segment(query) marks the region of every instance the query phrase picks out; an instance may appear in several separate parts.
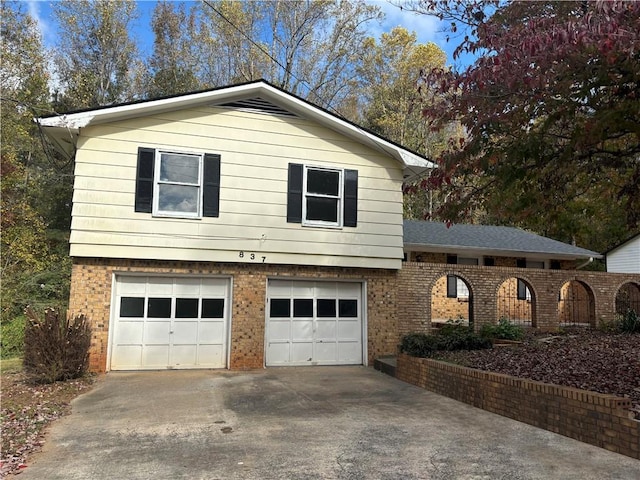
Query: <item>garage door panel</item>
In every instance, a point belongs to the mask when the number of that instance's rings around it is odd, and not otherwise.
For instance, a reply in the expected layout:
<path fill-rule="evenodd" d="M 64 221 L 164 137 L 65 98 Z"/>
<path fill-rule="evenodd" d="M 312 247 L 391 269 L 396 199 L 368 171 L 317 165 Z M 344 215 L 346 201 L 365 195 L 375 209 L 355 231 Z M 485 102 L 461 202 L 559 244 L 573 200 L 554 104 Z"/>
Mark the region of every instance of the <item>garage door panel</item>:
<path fill-rule="evenodd" d="M 356 362 L 361 361 L 362 350 L 360 342 L 341 342 L 337 344 L 338 352 L 338 358 L 343 359 L 346 361 Z"/>
<path fill-rule="evenodd" d="M 198 364 L 204 366 L 213 366 L 218 365 L 224 361 L 224 345 L 203 345 L 201 344 L 198 349 Z"/>
<path fill-rule="evenodd" d="M 294 341 L 298 340 L 313 339 L 313 320 L 295 320 L 291 322 L 291 337 Z"/>
<path fill-rule="evenodd" d="M 317 326 L 316 331 L 316 338 L 321 339 L 331 339 L 335 340 L 337 331 L 337 324 L 335 320 L 325 320 L 319 319 L 316 323 Z"/>
<path fill-rule="evenodd" d="M 123 296 L 130 295 L 144 295 L 146 291 L 146 284 L 140 281 L 140 277 L 123 277 L 118 279 L 119 285 L 118 283 L 119 294 Z"/>
<path fill-rule="evenodd" d="M 318 342 L 315 346 L 315 360 L 320 363 L 333 363 L 337 362 L 337 346 L 335 342 L 330 343 L 322 342 Z"/>
<path fill-rule="evenodd" d="M 144 321 L 121 321 L 117 328 L 114 341 L 118 344 L 130 343 L 131 344 L 142 344 L 143 340 L 144 326 Z"/>
<path fill-rule="evenodd" d="M 181 321 L 179 322 L 175 322 L 173 326 L 172 340 L 173 344 L 187 344 L 196 345 L 198 342 L 198 321 Z"/>
<path fill-rule="evenodd" d="M 148 367 L 165 368 L 169 363 L 169 345 L 149 345 L 147 344 L 143 350 L 142 355 L 142 367 Z"/>
<path fill-rule="evenodd" d="M 200 278 L 186 278 L 177 280 L 175 283 L 173 294 L 181 296 L 188 296 L 197 297 L 201 294 L 200 290 L 202 281 Z"/>
<path fill-rule="evenodd" d="M 137 366 L 141 364 L 142 358 L 142 345 L 119 345 L 113 355 L 119 361 L 117 366 L 122 367 Z M 113 369 L 113 362 L 112 367 Z"/>
<path fill-rule="evenodd" d="M 115 285 L 115 300 L 112 310 L 113 323 L 110 356 L 110 368 L 115 369 L 205 368 L 222 368 L 226 366 L 228 342 L 230 280 L 226 278 L 130 276 L 117 275 Z"/>
<path fill-rule="evenodd" d="M 311 362 L 313 358 L 313 344 L 310 340 L 309 342 L 295 342 L 291 344 L 291 362 L 296 363 Z"/>
<path fill-rule="evenodd" d="M 352 339 L 357 339 L 361 337 L 361 326 L 359 320 L 349 320 L 349 321 L 342 319 L 338 324 L 338 338 L 345 339 L 343 338 Z"/>
<path fill-rule="evenodd" d="M 225 324 L 223 321 L 215 322 L 207 322 L 201 321 L 198 326 L 198 339 L 200 343 L 212 343 L 212 341 L 218 340 L 224 338 L 225 332 Z"/>
<path fill-rule="evenodd" d="M 170 322 L 166 321 L 148 321 L 145 323 L 144 342 L 146 344 L 169 344 L 170 326 Z"/>
<path fill-rule="evenodd" d="M 197 363 L 196 350 L 193 345 L 178 345 L 174 344 L 171 349 L 171 364 L 175 366 L 195 365 Z"/>
<path fill-rule="evenodd" d="M 270 338 L 274 341 L 280 340 L 284 340 L 288 341 L 289 338 L 291 338 L 291 333 L 290 322 L 288 319 L 284 320 L 276 319 L 272 319 L 270 326 Z"/>
<path fill-rule="evenodd" d="M 148 288 L 147 292 L 150 296 L 165 295 L 171 295 L 173 291 L 174 283 L 173 278 L 153 277 L 148 277 Z"/>
<path fill-rule="evenodd" d="M 270 364 L 277 365 L 286 364 L 290 362 L 290 342 L 286 341 L 273 341 L 268 343 L 267 350 L 267 356 L 270 360 Z"/>

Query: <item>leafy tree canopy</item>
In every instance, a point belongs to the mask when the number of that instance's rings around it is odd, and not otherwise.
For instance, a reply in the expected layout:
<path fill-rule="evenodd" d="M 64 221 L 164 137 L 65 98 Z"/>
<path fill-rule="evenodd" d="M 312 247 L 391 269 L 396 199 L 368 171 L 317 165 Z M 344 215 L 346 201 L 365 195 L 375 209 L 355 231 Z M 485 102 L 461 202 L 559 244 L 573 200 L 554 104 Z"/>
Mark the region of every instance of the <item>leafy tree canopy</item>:
<path fill-rule="evenodd" d="M 414 5 L 418 10 L 450 21 L 452 35 L 466 32 L 455 54 L 473 53 L 481 55 L 475 63 L 462 71 L 432 70 L 424 79 L 424 84 L 437 87 L 444 96 L 442 102 L 423 112 L 441 128 L 458 119 L 466 129 L 467 139 L 452 141 L 439 160 L 440 168 L 435 184 L 447 190 L 448 200 L 441 214 L 453 221 L 464 219 L 479 211 L 494 222 L 517 223 L 566 241 L 574 240 L 587 247 L 604 250 L 629 230 L 637 230 L 640 221 L 640 2 L 608 1 L 534 2 L 458 1 L 424 0 Z"/>

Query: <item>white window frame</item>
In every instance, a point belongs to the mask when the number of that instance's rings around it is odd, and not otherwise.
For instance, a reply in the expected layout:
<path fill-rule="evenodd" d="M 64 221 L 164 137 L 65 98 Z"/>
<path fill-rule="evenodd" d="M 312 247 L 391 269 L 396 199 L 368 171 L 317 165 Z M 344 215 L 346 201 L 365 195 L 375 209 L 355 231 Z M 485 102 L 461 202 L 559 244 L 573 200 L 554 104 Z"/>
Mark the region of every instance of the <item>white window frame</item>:
<path fill-rule="evenodd" d="M 338 228 L 342 228 L 343 224 L 344 196 L 344 169 L 339 168 L 310 165 L 304 165 L 303 180 L 302 216 L 302 224 L 305 226 L 316 226 Z M 307 178 L 309 170 L 335 172 L 339 173 L 338 182 L 338 196 L 309 193 L 307 187 Z M 337 199 L 337 222 L 330 222 L 318 220 L 307 220 L 307 199 L 308 197 Z"/>
<path fill-rule="evenodd" d="M 457 299 L 464 300 L 468 300 L 470 295 L 468 287 L 466 283 L 462 278 L 458 277 L 456 277 L 456 284 Z"/>
<path fill-rule="evenodd" d="M 155 155 L 154 176 L 153 215 L 156 216 L 182 218 L 202 218 L 203 192 L 203 180 L 204 154 L 200 153 L 184 151 L 177 151 L 166 149 L 157 149 Z M 167 181 L 160 180 L 161 170 L 162 154 L 170 154 L 194 157 L 198 158 L 198 179 L 197 183 L 186 183 Z M 198 204 L 196 212 L 172 211 L 160 210 L 160 185 L 180 185 L 194 187 L 198 188 L 197 200 Z"/>

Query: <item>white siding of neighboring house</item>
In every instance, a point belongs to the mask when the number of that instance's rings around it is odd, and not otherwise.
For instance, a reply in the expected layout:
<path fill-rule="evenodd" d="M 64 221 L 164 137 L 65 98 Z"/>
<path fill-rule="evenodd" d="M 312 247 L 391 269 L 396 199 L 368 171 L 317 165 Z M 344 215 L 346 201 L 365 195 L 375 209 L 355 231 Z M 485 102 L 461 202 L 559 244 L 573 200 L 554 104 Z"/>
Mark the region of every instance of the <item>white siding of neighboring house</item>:
<path fill-rule="evenodd" d="M 608 253 L 607 253 L 606 257 L 607 272 L 624 273 L 640 273 L 640 236 L 637 236 Z"/>
<path fill-rule="evenodd" d="M 70 256 L 234 262 L 263 262 L 305 265 L 330 265 L 379 268 L 400 268 L 403 254 L 402 229 L 402 169 L 400 163 L 385 154 L 308 120 L 219 108 L 202 107 L 87 127 L 80 132 L 76 162 Z M 218 218 L 189 219 L 154 217 L 150 214 L 134 212 L 135 181 L 138 147 L 165 148 L 177 151 L 221 154 L 220 214 Z M 358 223 L 356 228 L 313 228 L 286 222 L 288 163 L 358 169 Z"/>

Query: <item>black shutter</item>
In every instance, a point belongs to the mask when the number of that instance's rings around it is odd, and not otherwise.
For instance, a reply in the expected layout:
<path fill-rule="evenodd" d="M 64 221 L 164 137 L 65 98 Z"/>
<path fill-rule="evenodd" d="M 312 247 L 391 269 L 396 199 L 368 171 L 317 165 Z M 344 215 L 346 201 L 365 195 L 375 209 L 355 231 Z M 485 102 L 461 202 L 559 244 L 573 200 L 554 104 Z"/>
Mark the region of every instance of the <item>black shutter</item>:
<path fill-rule="evenodd" d="M 219 217 L 220 180 L 220 165 L 221 159 L 220 155 L 214 154 L 204 154 L 203 184 L 203 217 Z"/>
<path fill-rule="evenodd" d="M 152 213 L 153 203 L 154 172 L 155 156 L 155 149 L 138 147 L 138 156 L 136 178 L 135 203 L 135 212 Z"/>
<path fill-rule="evenodd" d="M 447 297 L 450 298 L 457 298 L 457 276 L 453 275 L 448 275 L 447 278 Z"/>
<path fill-rule="evenodd" d="M 527 297 L 526 292 L 527 294 L 527 289 L 526 285 L 522 280 L 518 279 L 517 280 L 517 299 L 520 300 L 526 300 Z"/>
<path fill-rule="evenodd" d="M 303 186 L 303 165 L 290 163 L 288 173 L 287 213 L 287 222 L 292 223 L 302 223 L 302 208 L 303 194 L 302 190 Z"/>
<path fill-rule="evenodd" d="M 343 223 L 345 227 L 357 227 L 358 191 L 358 170 L 344 170 L 344 210 Z"/>

